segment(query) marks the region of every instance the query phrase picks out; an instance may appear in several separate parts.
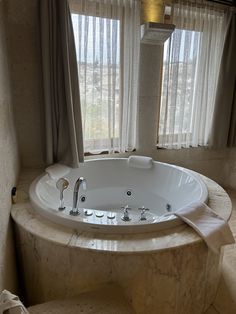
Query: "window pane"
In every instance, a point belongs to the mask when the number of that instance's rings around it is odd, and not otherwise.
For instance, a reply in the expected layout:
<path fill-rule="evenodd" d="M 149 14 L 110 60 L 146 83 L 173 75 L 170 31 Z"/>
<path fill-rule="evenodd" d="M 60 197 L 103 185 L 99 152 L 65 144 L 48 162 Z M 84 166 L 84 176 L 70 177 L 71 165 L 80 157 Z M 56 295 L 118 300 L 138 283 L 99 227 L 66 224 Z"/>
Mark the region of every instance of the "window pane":
<path fill-rule="evenodd" d="M 120 24 L 119 20 L 96 17 L 76 14 L 72 14 L 72 19 L 74 31 L 78 65 L 81 100 L 85 151 L 95 151 L 108 149 L 115 146 L 114 141 L 118 144 L 119 130 L 120 110 L 119 106 L 120 102 L 120 95 L 119 91 L 120 87 Z"/>
<path fill-rule="evenodd" d="M 196 70 L 197 58 L 197 53 L 199 45 L 200 36 L 200 32 L 176 29 L 172 41 L 168 40 L 164 45 L 162 90 L 161 107 L 162 111 L 161 112 L 159 130 L 159 134 L 163 134 L 165 127 L 167 134 L 172 134 L 187 133 L 191 132 L 192 111 L 192 91 L 194 87 L 194 82 Z M 163 114 L 166 102 L 168 107 L 166 114 Z"/>
<path fill-rule="evenodd" d="M 173 33 L 169 41 L 165 44 L 161 106 L 158 140 L 158 146 L 169 148 L 173 148 L 207 146 L 208 143 L 214 109 L 219 67 L 222 51 L 226 23 L 225 22 L 225 13 L 221 10 L 214 9 L 206 4 L 206 5 L 199 7 L 187 2 L 185 3 L 175 3 L 173 6 L 173 24 L 177 25 L 177 29 Z"/>
<path fill-rule="evenodd" d="M 193 130 L 193 116 L 195 111 L 193 97 L 194 99 L 194 91 L 196 87 L 196 76 L 199 54 L 199 45 L 201 38 L 201 33 L 196 31 L 176 29 L 170 39 L 164 44 L 163 69 L 161 106 L 159 126 L 159 138 L 161 138 L 164 133 L 166 142 L 171 142 L 174 146 L 176 142 L 180 146 L 184 145 L 187 138 L 191 137 Z"/>

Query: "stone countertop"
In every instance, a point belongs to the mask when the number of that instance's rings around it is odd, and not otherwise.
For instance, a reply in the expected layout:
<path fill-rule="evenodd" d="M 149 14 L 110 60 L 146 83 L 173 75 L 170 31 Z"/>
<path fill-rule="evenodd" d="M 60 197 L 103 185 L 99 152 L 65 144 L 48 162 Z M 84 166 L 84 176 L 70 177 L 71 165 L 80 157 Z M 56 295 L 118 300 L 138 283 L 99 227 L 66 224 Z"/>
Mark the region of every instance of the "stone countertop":
<path fill-rule="evenodd" d="M 181 246 L 192 245 L 202 240 L 196 233 L 196 232 L 185 224 L 161 231 L 156 232 L 130 235 L 106 234 L 101 234 L 81 232 L 51 222 L 45 218 L 34 212 L 30 203 L 28 193 L 30 182 L 44 171 L 41 169 L 26 169 L 21 172 L 20 180 L 16 188 L 18 192 L 16 202 L 12 208 L 11 214 L 14 221 L 19 225 L 30 233 L 41 238 L 58 244 L 59 245 L 88 250 L 94 250 L 104 252 L 121 253 L 125 254 L 134 253 L 138 254 L 145 253 L 152 253 L 157 251 L 173 249 Z M 227 193 L 215 182 L 208 178 L 201 176 L 208 188 L 209 196 L 208 205 L 226 220 L 230 219 L 231 209 L 231 201 Z"/>

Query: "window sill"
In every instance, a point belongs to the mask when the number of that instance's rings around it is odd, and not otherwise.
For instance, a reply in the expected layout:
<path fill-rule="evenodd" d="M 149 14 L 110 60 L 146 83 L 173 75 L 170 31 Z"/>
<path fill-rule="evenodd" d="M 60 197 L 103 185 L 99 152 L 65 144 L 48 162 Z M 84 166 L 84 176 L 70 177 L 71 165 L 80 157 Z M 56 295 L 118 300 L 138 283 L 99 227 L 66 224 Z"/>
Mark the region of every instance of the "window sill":
<path fill-rule="evenodd" d="M 160 147 L 157 145 L 156 144 L 156 149 L 159 150 L 190 150 L 205 149 L 209 149 L 209 146 L 208 145 L 200 146 L 202 145 L 194 146 L 184 147 L 176 148 Z"/>
<path fill-rule="evenodd" d="M 85 152 L 84 155 L 86 157 L 94 156 L 107 155 L 120 154 L 124 154 L 131 153 L 136 151 L 136 149 L 135 149 L 131 151 L 127 151 L 123 153 L 122 153 L 118 151 L 115 151 L 111 153 L 110 152 L 106 150 L 107 151 L 95 152 L 96 153 Z"/>

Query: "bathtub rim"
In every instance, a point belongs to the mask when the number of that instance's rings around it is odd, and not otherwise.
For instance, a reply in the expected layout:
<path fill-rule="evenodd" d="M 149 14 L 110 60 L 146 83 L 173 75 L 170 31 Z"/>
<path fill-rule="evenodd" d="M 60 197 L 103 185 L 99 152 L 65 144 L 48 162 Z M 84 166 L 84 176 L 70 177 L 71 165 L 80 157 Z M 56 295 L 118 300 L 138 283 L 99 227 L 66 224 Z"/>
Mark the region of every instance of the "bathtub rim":
<path fill-rule="evenodd" d="M 153 233 L 149 233 L 138 235 L 114 235 L 96 234 L 85 232 L 79 233 L 70 228 L 61 226 L 52 222 L 33 212 L 32 207 L 26 194 L 28 190 L 29 185 L 35 177 L 39 175 L 39 171 L 33 170 L 22 172 L 18 186 L 23 190 L 24 197 L 12 206 L 11 215 L 15 223 L 30 234 L 40 238 L 63 246 L 67 246 L 71 248 L 78 248 L 86 250 L 93 250 L 110 253 L 133 254 L 152 253 L 158 251 L 174 249 L 188 245 L 194 245 L 203 241 L 191 228 L 184 224 L 180 226 Z M 202 175 L 198 174 L 207 186 L 209 194 L 209 206 L 218 213 L 221 213 L 224 219 L 229 220 L 232 209 L 231 201 L 228 195 L 222 187 L 212 180 Z"/>
<path fill-rule="evenodd" d="M 30 185 L 29 191 L 30 199 L 32 206 L 37 213 L 54 222 L 66 227 L 78 230 L 78 232 L 88 232 L 114 234 L 128 234 L 151 233 L 175 227 L 183 224 L 183 221 L 174 215 L 167 219 L 163 218 L 163 221 L 159 221 L 157 217 L 151 222 L 136 224 L 107 225 L 85 222 L 81 216 L 74 217 L 59 211 L 55 211 L 56 209 L 49 206 L 44 207 L 37 193 L 36 194 L 37 185 L 40 181 L 40 179 L 48 175 L 45 170 L 40 176 L 36 177 Z M 153 160 L 153 164 L 162 168 L 171 168 L 190 176 L 199 184 L 201 194 L 199 198 L 207 204 L 208 202 L 208 191 L 206 185 L 199 175 L 199 174 L 183 167 Z M 128 163 L 130 158 L 117 158 L 98 158 L 85 161 L 85 164 L 92 163 L 101 162 L 101 163 L 121 161 Z M 78 209 L 82 211 L 83 207 Z M 69 171 L 73 171 L 72 167 Z"/>

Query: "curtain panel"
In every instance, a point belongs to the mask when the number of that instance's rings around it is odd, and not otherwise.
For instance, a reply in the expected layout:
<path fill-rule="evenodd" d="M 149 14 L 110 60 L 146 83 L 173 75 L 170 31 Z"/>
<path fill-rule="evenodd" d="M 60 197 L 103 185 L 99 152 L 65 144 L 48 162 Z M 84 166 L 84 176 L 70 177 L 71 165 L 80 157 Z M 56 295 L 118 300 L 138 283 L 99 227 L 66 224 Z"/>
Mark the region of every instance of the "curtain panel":
<path fill-rule="evenodd" d="M 176 26 L 176 29 L 169 40 L 165 45 L 164 50 L 163 71 L 162 94 L 158 138 L 158 146 L 168 148 L 177 148 L 188 147 L 207 146 L 208 143 L 214 109 L 216 90 L 220 64 L 226 27 L 226 15 L 223 10 L 203 3 L 200 5 L 196 2 L 176 2 L 173 7 L 173 22 Z"/>
<path fill-rule="evenodd" d="M 137 111 L 138 79 L 139 49 L 140 43 L 140 16 L 139 1 L 125 0 L 103 0 L 97 1 L 75 0 L 71 0 L 70 4 L 72 12 L 72 18 L 74 30 L 80 83 L 82 114 L 84 137 L 84 146 L 86 152 L 97 153 L 104 151 L 111 153 L 116 151 L 120 152 L 131 151 L 136 147 Z"/>
<path fill-rule="evenodd" d="M 227 34 L 225 39 L 224 48 L 223 54 L 220 67 L 220 73 L 217 88 L 216 101 L 212 127 L 210 139 L 210 145 L 215 148 L 236 147 L 236 13 L 235 11 L 230 13 L 229 20 L 227 28 Z"/>
<path fill-rule="evenodd" d="M 67 0 L 40 0 L 40 18 L 41 36 L 42 58 L 44 91 L 45 113 L 46 137 L 46 161 L 47 165 L 59 162 L 74 167 L 78 167 L 79 163 L 84 161 L 83 146 L 82 123 L 81 116 L 79 86 L 76 55 L 73 31 L 70 12 Z"/>

